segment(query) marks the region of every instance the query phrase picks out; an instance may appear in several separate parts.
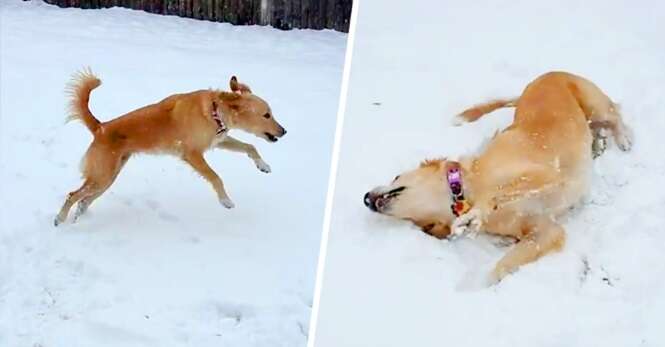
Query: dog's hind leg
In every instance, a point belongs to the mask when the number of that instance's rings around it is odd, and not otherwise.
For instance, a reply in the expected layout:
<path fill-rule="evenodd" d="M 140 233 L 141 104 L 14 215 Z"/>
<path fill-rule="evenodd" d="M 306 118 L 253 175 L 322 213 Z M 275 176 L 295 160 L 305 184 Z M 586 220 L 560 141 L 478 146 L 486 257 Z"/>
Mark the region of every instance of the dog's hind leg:
<path fill-rule="evenodd" d="M 93 201 L 99 197 L 111 186 L 109 185 L 92 194 L 86 196 L 79 201 L 73 217 L 73 222 L 77 222 L 80 217 L 87 212 L 90 205 Z"/>
<path fill-rule="evenodd" d="M 549 253 L 561 249 L 565 242 L 565 232 L 562 226 L 557 223 L 547 216 L 537 216 L 533 217 L 526 217 L 521 224 L 523 236 L 517 244 L 497 263 L 491 274 L 491 280 L 494 284 L 499 281 L 507 275 L 525 264 L 532 262 Z"/>
<path fill-rule="evenodd" d="M 94 194 L 96 195 L 86 197 L 80 200 L 77 205 L 77 209 L 75 211 L 73 219 L 74 222 L 77 222 L 80 217 L 87 212 L 89 206 L 92 202 L 95 199 L 101 195 L 102 194 Z"/>
<path fill-rule="evenodd" d="M 262 158 L 256 149 L 253 145 L 242 142 L 234 138 L 227 136 L 224 140 L 217 145 L 218 148 L 224 149 L 235 152 L 245 153 L 252 159 L 259 170 L 265 173 L 270 173 L 271 171 L 270 167 Z"/>
<path fill-rule="evenodd" d="M 632 133 L 630 129 L 623 121 L 617 104 L 616 104 L 593 83 L 581 77 L 575 76 L 570 86 L 571 91 L 582 108 L 590 124 L 594 137 L 594 147 L 602 147 L 602 144 L 598 143 L 603 137 L 599 129 L 606 129 L 610 130 L 616 143 L 621 150 L 626 151 L 630 150 L 633 140 Z"/>
<path fill-rule="evenodd" d="M 235 207 L 235 205 L 226 193 L 223 182 L 219 176 L 215 172 L 207 163 L 201 153 L 197 152 L 188 152 L 181 158 L 186 162 L 212 185 L 216 193 L 220 202 L 225 207 L 229 209 Z"/>
<path fill-rule="evenodd" d="M 98 185 L 94 181 L 87 179 L 79 189 L 68 194 L 66 199 L 62 207 L 56 217 L 54 221 L 54 225 L 57 226 L 66 220 L 69 211 L 74 204 L 82 199 L 87 196 L 94 193 L 97 189 Z"/>
<path fill-rule="evenodd" d="M 97 192 L 93 194 L 86 196 L 79 201 L 73 217 L 73 222 L 77 222 L 80 217 L 87 212 L 88 209 L 92 202 L 101 196 L 111 185 L 107 185 L 107 186 L 101 189 Z"/>
<path fill-rule="evenodd" d="M 633 140 L 633 135 L 631 130 L 625 124 L 622 120 L 617 105 L 612 104 L 612 106 L 605 111 L 594 112 L 590 118 L 590 125 L 594 138 L 594 144 L 599 141 L 602 142 L 605 138 L 603 131 L 606 129 L 610 130 L 617 146 L 623 151 L 627 151 L 631 149 Z"/>
<path fill-rule="evenodd" d="M 129 155 L 125 155 L 120 158 L 120 164 L 115 168 L 114 172 L 101 188 L 93 194 L 86 196 L 79 201 L 74 216 L 74 223 L 86 212 L 90 205 L 106 191 L 113 184 L 119 173 L 122 169 L 130 156 Z"/>

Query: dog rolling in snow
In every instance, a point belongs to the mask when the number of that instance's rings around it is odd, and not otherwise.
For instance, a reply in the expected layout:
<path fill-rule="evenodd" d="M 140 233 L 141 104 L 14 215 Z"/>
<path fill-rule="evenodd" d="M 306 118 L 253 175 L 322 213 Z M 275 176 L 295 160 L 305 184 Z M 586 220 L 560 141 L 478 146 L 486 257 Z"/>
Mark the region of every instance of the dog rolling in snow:
<path fill-rule="evenodd" d="M 524 264 L 534 261 L 548 253 L 562 248 L 565 240 L 565 230 L 556 219 L 579 202 L 589 189 L 593 156 L 604 150 L 604 139 L 598 135 L 609 130 L 620 150 L 630 150 L 632 140 L 631 132 L 623 122 L 617 107 L 595 84 L 581 77 L 562 72 L 552 72 L 541 76 L 527 86 L 519 98 L 512 100 L 499 100 L 476 106 L 461 113 L 457 118 L 457 123 L 472 122 L 486 114 L 503 107 L 516 107 L 513 124 L 494 136 L 478 156 L 463 158 L 458 162 L 444 159 L 424 161 L 417 169 L 401 174 L 386 186 L 377 187 L 365 195 L 364 202 L 372 211 L 402 219 L 410 220 L 427 233 L 438 238 L 442 238 L 467 232 L 485 232 L 514 238 L 518 242 L 496 265 L 490 276 L 490 282 L 495 283 Z"/>
<path fill-rule="evenodd" d="M 287 132 L 275 119 L 267 102 L 252 93 L 248 86 L 238 82 L 235 76 L 230 79 L 230 92 L 215 90 L 200 90 L 189 93 L 172 95 L 157 103 L 140 108 L 108 122 L 100 122 L 91 112 L 88 106 L 90 93 L 102 82 L 88 70 L 76 75 L 69 86 L 72 97 L 70 119 L 80 119 L 90 131 L 94 138 L 83 159 L 81 165 L 84 182 L 80 188 L 68 194 L 66 199 L 54 222 L 56 226 L 65 221 L 72 206 L 78 202 L 74 220 L 81 216 L 95 199 L 99 197 L 110 187 L 125 164 L 134 153 L 166 153 L 180 157 L 212 185 L 221 204 L 227 208 L 233 208 L 234 204 L 227 194 L 222 180 L 206 162 L 203 153 L 209 149 L 216 148 L 245 153 L 253 160 L 259 170 L 268 173 L 271 169 L 262 159 L 255 147 L 228 136 L 228 132 L 233 129 L 240 129 L 274 143 Z"/>

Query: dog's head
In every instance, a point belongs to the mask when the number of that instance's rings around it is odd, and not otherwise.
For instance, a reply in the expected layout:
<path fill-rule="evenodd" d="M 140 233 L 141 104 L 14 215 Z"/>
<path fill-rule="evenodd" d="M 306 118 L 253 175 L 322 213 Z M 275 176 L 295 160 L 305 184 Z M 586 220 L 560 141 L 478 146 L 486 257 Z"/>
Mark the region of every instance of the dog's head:
<path fill-rule="evenodd" d="M 245 84 L 238 82 L 237 78 L 233 76 L 230 81 L 230 85 L 231 93 L 225 92 L 220 92 L 219 97 L 229 112 L 233 126 L 241 129 L 253 134 L 270 142 L 275 142 L 287 133 L 287 132 L 276 120 L 268 103 L 259 97 L 252 93 L 251 89 Z"/>
<path fill-rule="evenodd" d="M 364 203 L 371 211 L 398 218 L 412 221 L 428 234 L 440 238 L 446 237 L 450 232 L 450 224 L 453 219 L 451 208 L 451 195 L 446 176 L 446 160 L 429 160 L 422 163 L 417 169 L 405 172 L 395 177 L 392 182 L 385 186 L 379 186 L 366 193 L 364 197 Z"/>

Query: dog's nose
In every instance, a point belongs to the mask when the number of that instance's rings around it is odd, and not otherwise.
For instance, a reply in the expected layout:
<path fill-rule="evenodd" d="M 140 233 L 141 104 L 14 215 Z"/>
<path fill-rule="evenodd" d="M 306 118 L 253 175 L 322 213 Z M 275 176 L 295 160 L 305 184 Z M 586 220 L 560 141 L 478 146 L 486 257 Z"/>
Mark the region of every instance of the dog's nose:
<path fill-rule="evenodd" d="M 282 129 L 282 136 L 283 136 L 287 134 L 287 130 L 283 128 Z"/>
<path fill-rule="evenodd" d="M 364 196 L 363 201 L 365 205 L 366 206 L 371 210 L 375 212 L 377 211 L 375 204 L 375 199 L 370 192 L 367 192 Z"/>

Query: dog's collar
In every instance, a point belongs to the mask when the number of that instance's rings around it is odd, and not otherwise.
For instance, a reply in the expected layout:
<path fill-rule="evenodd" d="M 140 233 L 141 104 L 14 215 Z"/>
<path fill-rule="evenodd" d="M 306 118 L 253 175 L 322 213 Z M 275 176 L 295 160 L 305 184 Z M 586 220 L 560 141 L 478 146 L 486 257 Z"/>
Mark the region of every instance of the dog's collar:
<path fill-rule="evenodd" d="M 452 200 L 451 209 L 454 215 L 458 217 L 468 212 L 471 208 L 471 206 L 464 196 L 463 185 L 461 170 L 458 164 L 454 164 L 448 166 L 446 174 L 447 174 L 447 180 L 449 187 L 451 191 Z"/>
<path fill-rule="evenodd" d="M 212 118 L 215 122 L 217 124 L 217 128 L 216 133 L 218 135 L 225 133 L 228 129 L 224 122 L 223 121 L 222 117 L 218 111 L 217 104 L 217 103 L 213 101 L 212 106 Z"/>

